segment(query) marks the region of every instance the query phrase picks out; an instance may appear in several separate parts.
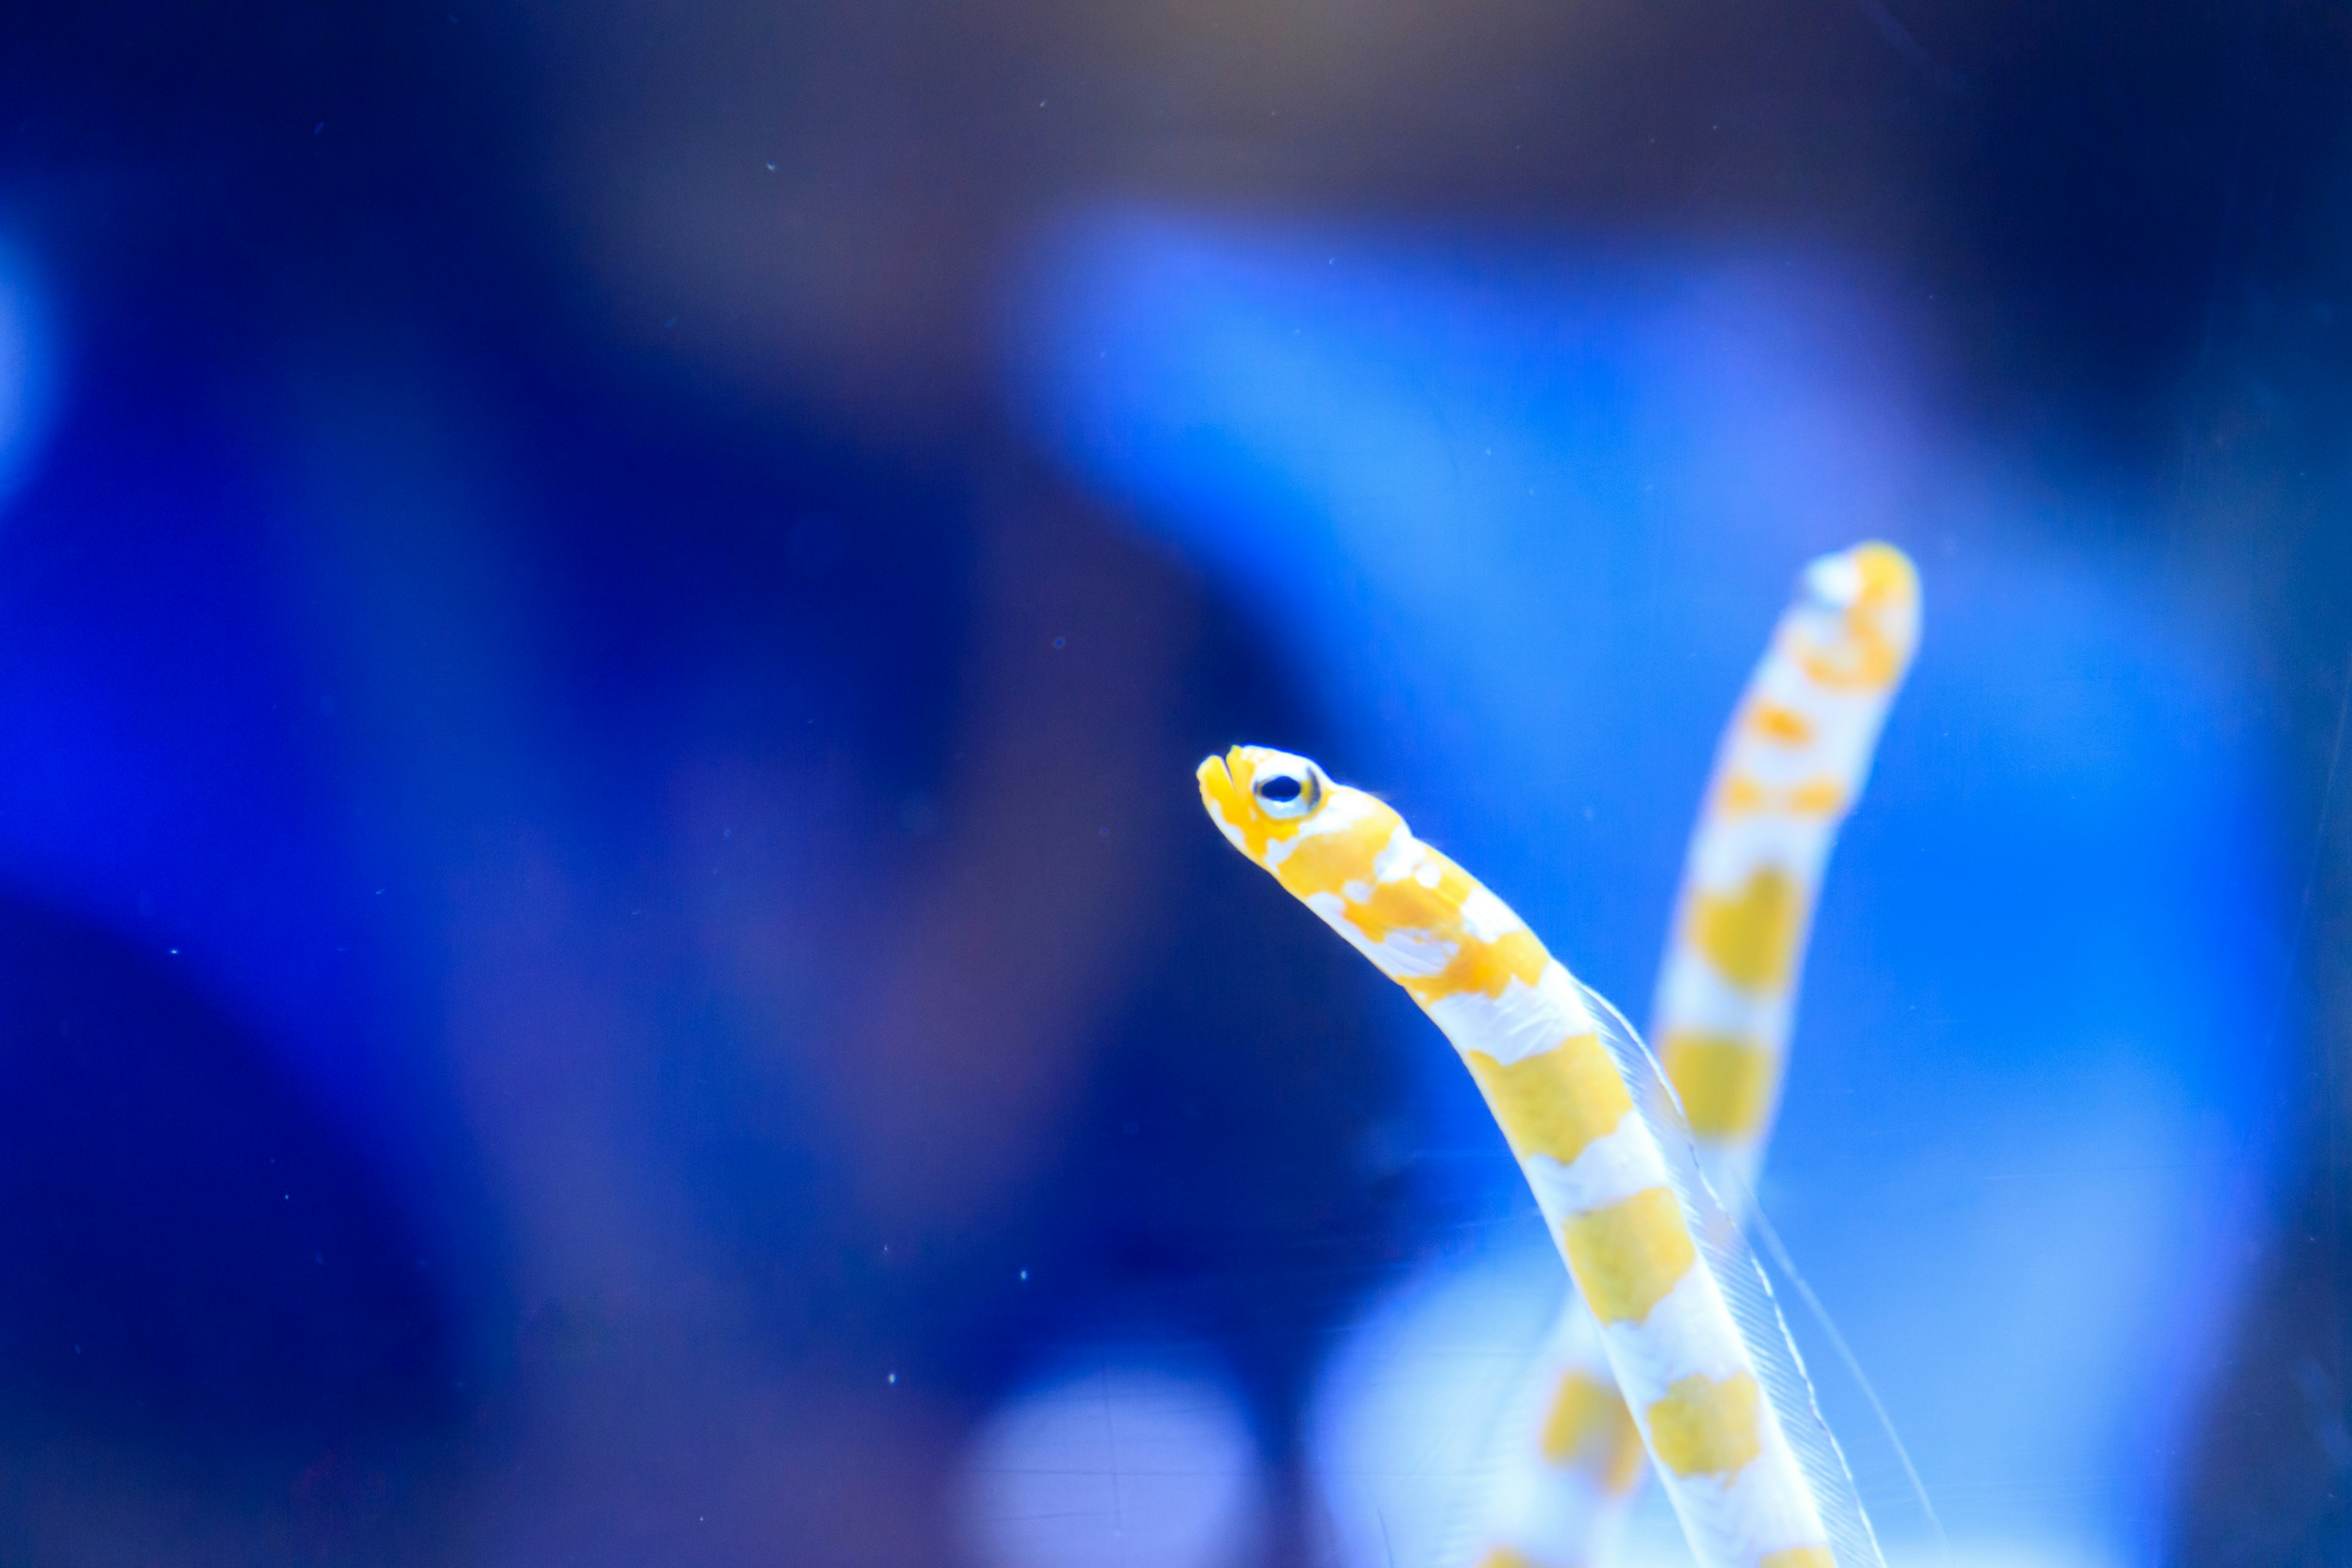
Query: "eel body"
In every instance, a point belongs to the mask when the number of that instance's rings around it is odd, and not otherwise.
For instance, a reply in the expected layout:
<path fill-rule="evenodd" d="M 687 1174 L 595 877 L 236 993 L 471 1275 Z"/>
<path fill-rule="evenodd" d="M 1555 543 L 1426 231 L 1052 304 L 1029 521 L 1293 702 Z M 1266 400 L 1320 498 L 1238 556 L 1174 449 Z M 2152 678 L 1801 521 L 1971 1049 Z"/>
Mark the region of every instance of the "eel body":
<path fill-rule="evenodd" d="M 1688 1141 L 1659 1086 L 1643 1076 L 1648 1053 L 1503 901 L 1445 856 L 1418 840 L 1393 807 L 1364 792 L 1335 782 L 1308 759 L 1262 747 L 1242 746 L 1202 763 L 1197 774 L 1205 808 L 1226 838 L 1409 994 L 1454 1046 L 1511 1145 L 1587 1310 L 1635 1431 L 1656 1466 L 1701 1568 L 1879 1568 L 1878 1552 L 1761 1278 L 1690 1159 Z"/>
<path fill-rule="evenodd" d="M 1868 542 L 1811 563 L 1724 731 L 1688 848 L 1654 1005 L 1651 1037 L 1686 1118 L 1696 1162 L 1725 1210 L 1740 1217 L 1764 1159 L 1779 1100 L 1812 911 L 1839 828 L 1864 789 L 1882 727 L 1915 653 L 1921 622 L 1918 578 L 1910 560 L 1891 545 Z M 1526 1430 L 1509 1435 L 1483 1525 L 1482 1544 L 1467 1557 L 1481 1568 L 1596 1568 L 1606 1560 L 1647 1468 L 1636 1426 L 1611 1373 L 1599 1324 L 1572 1296 L 1538 1353 L 1534 1375 L 1543 1391 Z"/>

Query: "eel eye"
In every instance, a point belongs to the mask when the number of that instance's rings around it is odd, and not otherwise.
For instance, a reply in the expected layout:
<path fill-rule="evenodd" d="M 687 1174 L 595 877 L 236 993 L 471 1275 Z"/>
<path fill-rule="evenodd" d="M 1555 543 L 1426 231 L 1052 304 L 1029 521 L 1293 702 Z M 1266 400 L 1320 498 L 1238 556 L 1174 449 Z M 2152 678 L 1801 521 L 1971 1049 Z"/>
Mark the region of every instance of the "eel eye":
<path fill-rule="evenodd" d="M 1310 766 L 1304 773 L 1288 771 L 1268 772 L 1258 776 L 1252 788 L 1265 814 L 1278 818 L 1301 818 L 1310 814 L 1319 805 L 1323 791 L 1321 778 Z"/>

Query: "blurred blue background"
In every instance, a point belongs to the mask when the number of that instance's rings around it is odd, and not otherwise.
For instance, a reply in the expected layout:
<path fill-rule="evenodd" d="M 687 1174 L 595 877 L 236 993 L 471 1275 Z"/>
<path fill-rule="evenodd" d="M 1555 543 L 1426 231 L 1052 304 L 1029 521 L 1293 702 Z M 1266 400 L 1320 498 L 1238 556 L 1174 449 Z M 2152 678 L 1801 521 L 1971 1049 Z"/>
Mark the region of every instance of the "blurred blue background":
<path fill-rule="evenodd" d="M 1192 762 L 1242 739 L 1297 748 L 1393 800 L 1639 1017 L 1714 737 L 1803 560 L 1872 534 L 1911 550 L 1927 584 L 1924 648 L 1829 876 L 1765 1205 L 1883 1397 L 1965 1563 L 2332 1563 L 2351 1545 L 2345 1141 L 2352 860 L 2341 754 L 2352 661 L 2345 268 L 2352 255 L 2352 26 L 2339 8 L 1833 4 L 1742 11 L 1396 5 L 475 7 L 110 2 L 0 23 L 0 1563 L 1423 1564 L 1559 1287 L 1529 1202 L 1451 1056 L 1408 1004 L 1221 845 L 1192 798 Z M 1828 1405 L 1900 1561 L 1940 1560 L 1858 1388 L 1800 1321 Z"/>

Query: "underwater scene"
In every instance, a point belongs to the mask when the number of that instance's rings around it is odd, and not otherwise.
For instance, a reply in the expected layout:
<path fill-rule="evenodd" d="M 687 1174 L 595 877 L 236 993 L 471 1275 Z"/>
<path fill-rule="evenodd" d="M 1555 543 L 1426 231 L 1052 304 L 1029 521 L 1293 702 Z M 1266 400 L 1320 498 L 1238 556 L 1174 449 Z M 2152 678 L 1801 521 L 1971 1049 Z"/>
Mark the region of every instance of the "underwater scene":
<path fill-rule="evenodd" d="M 2342 7 L 1856 0 L 1752 8 L 1314 0 L 836 5 L 101 0 L 0 15 L 0 1568 L 2331 1568 L 2352 1560 L 2352 19 Z"/>

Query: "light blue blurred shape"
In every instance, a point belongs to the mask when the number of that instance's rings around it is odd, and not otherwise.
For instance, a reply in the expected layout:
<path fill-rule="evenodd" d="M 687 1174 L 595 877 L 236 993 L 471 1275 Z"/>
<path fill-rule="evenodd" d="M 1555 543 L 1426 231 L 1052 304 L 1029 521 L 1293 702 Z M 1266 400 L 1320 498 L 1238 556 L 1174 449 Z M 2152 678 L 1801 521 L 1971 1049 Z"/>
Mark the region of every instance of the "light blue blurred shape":
<path fill-rule="evenodd" d="M 0 238 L 0 505 L 14 492 L 48 423 L 51 386 L 48 323 L 35 270 L 23 254 Z"/>
<path fill-rule="evenodd" d="M 2275 1166 L 2284 996 L 2272 783 L 2241 712 L 2247 681 L 2227 621 L 2131 545 L 2132 526 L 2086 487 L 2005 459 L 1996 440 L 1938 418 L 1914 337 L 1870 277 L 1831 258 L 1505 245 L 1448 248 L 1389 234 L 1251 228 L 1129 212 L 1076 222 L 1042 247 L 1020 293 L 1008 376 L 1043 443 L 1138 525 L 1182 551 L 1263 626 L 1270 660 L 1324 709 L 1338 775 L 1379 791 L 1518 908 L 1571 966 L 1641 1016 L 1713 740 L 1805 559 L 1874 534 L 1913 551 L 1927 584 L 1924 650 L 1824 890 L 1781 1131 L 1761 1196 L 1879 1388 L 1961 1546 L 2082 1562 L 2131 1562 L 2154 1548 L 2168 1484 Z M 1498 1203 L 1532 1210 L 1439 1038 L 1424 1031 L 1395 1043 L 1429 1065 L 1427 1153 L 1491 1147 L 1465 1166 Z M 1919 1524 L 1861 1402 L 1812 1342 L 1825 1405 L 1897 1547 Z"/>
<path fill-rule="evenodd" d="M 992 1411 L 967 1448 L 961 1484 L 963 1532 L 974 1558 L 991 1568 L 1213 1568 L 1255 1559 L 1262 1550 L 1264 1503 L 1255 1436 L 1231 1377 L 1181 1347 L 1137 1343 L 1072 1351 Z"/>

